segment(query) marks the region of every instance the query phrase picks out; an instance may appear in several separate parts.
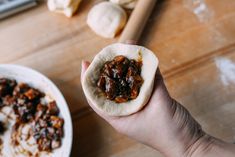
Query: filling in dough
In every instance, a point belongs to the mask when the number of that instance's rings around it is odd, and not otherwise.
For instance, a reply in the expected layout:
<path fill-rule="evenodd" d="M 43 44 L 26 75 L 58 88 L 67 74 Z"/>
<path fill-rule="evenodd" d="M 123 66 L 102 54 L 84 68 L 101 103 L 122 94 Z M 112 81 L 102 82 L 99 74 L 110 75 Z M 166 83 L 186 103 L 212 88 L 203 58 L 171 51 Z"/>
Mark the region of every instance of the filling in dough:
<path fill-rule="evenodd" d="M 102 68 L 101 71 L 99 78 L 97 82 L 97 85 L 105 95 L 107 99 L 115 101 L 117 103 L 121 103 L 126 102 L 129 100 L 135 99 L 138 96 L 140 88 L 143 83 L 143 78 L 141 77 L 141 73 L 142 61 L 140 60 L 137 61 L 133 59 L 129 59 L 122 55 L 120 55 L 115 57 L 112 61 L 107 61 Z"/>
<path fill-rule="evenodd" d="M 146 105 L 150 98 L 154 85 L 155 75 L 158 65 L 158 60 L 154 53 L 146 48 L 141 46 L 117 43 L 108 46 L 101 50 L 95 57 L 89 66 L 84 75 L 82 81 L 82 87 L 86 97 L 90 103 L 94 105 L 95 108 L 108 115 L 113 116 L 126 116 L 137 112 Z"/>

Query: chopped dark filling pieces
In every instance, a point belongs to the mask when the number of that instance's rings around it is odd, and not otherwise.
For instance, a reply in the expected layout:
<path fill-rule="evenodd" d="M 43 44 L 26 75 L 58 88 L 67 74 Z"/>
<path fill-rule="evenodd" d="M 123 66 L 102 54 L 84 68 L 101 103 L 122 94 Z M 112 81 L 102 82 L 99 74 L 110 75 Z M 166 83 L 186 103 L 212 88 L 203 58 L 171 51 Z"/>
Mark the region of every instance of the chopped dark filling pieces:
<path fill-rule="evenodd" d="M 116 56 L 112 61 L 108 61 L 106 62 L 101 70 L 99 78 L 97 82 L 97 85 L 105 95 L 107 99 L 114 101 L 118 103 L 122 103 L 134 99 L 138 96 L 140 89 L 143 83 L 143 78 L 141 77 L 141 73 L 142 61 L 137 61 L 133 59 L 129 60 L 129 59 L 125 57 L 120 55 L 121 56 Z"/>
<path fill-rule="evenodd" d="M 40 104 L 40 100 L 44 95 L 44 94 L 37 90 L 30 87 L 26 84 L 21 83 L 23 84 L 18 84 L 15 88 L 13 92 L 13 99 L 15 99 L 15 102 L 12 103 L 13 107 L 13 109 L 19 120 L 24 123 L 28 122 L 33 119 L 36 112 L 36 109 L 39 102 Z"/>
<path fill-rule="evenodd" d="M 3 135 L 5 131 L 5 126 L 3 122 L 1 120 L 0 123 L 0 135 Z"/>
<path fill-rule="evenodd" d="M 41 151 L 46 151 L 50 152 L 54 149 L 60 147 L 63 135 L 63 130 L 64 120 L 58 116 L 60 112 L 55 101 L 53 101 L 47 104 L 41 104 L 41 98 L 45 97 L 45 94 L 36 89 L 33 88 L 26 84 L 22 83 L 18 84 L 15 80 L 6 79 L 4 78 L 0 78 L 0 109 L 5 106 L 9 106 L 12 107 L 15 114 L 17 118 L 14 126 L 14 130 L 17 131 L 20 125 L 28 123 L 32 124 L 32 134 L 38 145 L 38 149 Z M 0 124 L 0 134 L 2 127 L 5 126 Z"/>
<path fill-rule="evenodd" d="M 40 104 L 37 105 L 37 111 L 35 117 L 34 125 L 33 130 L 33 135 L 39 145 L 39 150 L 44 150 L 48 151 L 52 149 L 54 149 L 60 147 L 61 143 L 61 137 L 63 137 L 63 126 L 64 122 L 63 119 L 62 119 L 58 117 L 59 111 L 55 102 L 51 102 L 47 106 Z"/>
<path fill-rule="evenodd" d="M 0 78 L 0 97 L 3 97 L 7 95 L 11 95 L 14 89 L 14 88 L 16 85 L 17 84 L 15 80 L 6 79 L 2 78 Z"/>

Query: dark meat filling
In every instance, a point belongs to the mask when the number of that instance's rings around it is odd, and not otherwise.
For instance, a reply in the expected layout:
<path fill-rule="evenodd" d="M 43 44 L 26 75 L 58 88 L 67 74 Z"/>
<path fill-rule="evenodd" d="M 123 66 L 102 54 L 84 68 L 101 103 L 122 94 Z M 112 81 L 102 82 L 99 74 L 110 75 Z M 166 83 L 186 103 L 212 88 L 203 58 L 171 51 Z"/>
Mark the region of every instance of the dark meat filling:
<path fill-rule="evenodd" d="M 39 146 L 39 150 L 44 151 L 49 151 L 53 149 L 55 149 L 61 146 L 61 137 L 63 137 L 63 127 L 64 121 L 62 118 L 58 117 L 59 111 L 55 102 L 52 102 L 48 104 L 48 106 L 40 104 L 38 104 L 35 119 L 33 126 L 33 135 L 37 142 Z"/>
<path fill-rule="evenodd" d="M 3 122 L 1 120 L 0 122 L 0 135 L 4 135 L 3 134 L 5 131 L 5 126 Z"/>
<path fill-rule="evenodd" d="M 15 101 L 16 102 L 12 103 L 14 111 L 18 118 L 21 122 L 25 123 L 33 119 L 33 117 L 36 111 L 36 108 L 41 98 L 45 95 L 36 89 L 30 87 L 26 84 L 21 83 L 23 84 L 18 84 L 15 88 L 13 92 L 13 96 L 15 97 Z"/>
<path fill-rule="evenodd" d="M 0 96 L 0 108 L 2 108 L 4 106 L 2 98 Z"/>
<path fill-rule="evenodd" d="M 32 122 L 32 134 L 38 145 L 38 149 L 41 151 L 47 151 L 49 152 L 61 146 L 62 139 L 63 135 L 63 130 L 64 120 L 58 116 L 60 112 L 55 101 L 53 101 L 47 104 L 40 104 L 41 100 L 45 95 L 45 94 L 36 89 L 31 87 L 28 85 L 23 83 L 19 84 L 14 80 L 7 79 L 3 78 L 0 78 L 0 109 L 5 106 L 9 106 L 12 107 L 17 118 L 14 127 L 14 131 L 18 131 L 21 124 Z M 5 130 L 4 125 L 0 122 L 0 134 Z M 18 141 L 13 140 L 17 145 Z"/>
<path fill-rule="evenodd" d="M 107 99 L 112 100 L 118 103 L 122 103 L 134 99 L 138 96 L 140 88 L 143 82 L 143 80 L 141 76 L 140 77 L 141 73 L 142 62 L 140 61 L 136 61 L 132 59 L 130 61 L 129 59 L 125 57 L 120 55 L 121 56 L 116 56 L 112 61 L 108 61 L 106 62 L 101 70 L 100 76 L 97 82 L 97 86 L 103 91 Z"/>
<path fill-rule="evenodd" d="M 16 85 L 16 81 L 14 80 L 6 79 L 4 78 L 0 78 L 0 97 L 3 97 L 7 95 L 11 95 L 13 90 Z"/>

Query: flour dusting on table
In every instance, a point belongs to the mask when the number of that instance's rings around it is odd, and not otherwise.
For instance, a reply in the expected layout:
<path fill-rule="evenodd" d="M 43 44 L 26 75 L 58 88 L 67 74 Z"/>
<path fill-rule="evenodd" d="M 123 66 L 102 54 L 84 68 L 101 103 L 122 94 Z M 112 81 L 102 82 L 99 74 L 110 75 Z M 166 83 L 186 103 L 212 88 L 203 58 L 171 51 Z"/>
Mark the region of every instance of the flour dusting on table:
<path fill-rule="evenodd" d="M 235 62 L 233 62 L 229 59 L 222 57 L 218 57 L 220 58 L 215 58 L 215 63 L 220 72 L 220 76 L 222 83 L 226 86 L 228 86 L 230 84 L 235 84 Z"/>
<path fill-rule="evenodd" d="M 184 6 L 195 14 L 200 22 L 207 22 L 211 20 L 214 14 L 213 10 L 210 9 L 204 0 L 184 0 L 183 3 Z"/>

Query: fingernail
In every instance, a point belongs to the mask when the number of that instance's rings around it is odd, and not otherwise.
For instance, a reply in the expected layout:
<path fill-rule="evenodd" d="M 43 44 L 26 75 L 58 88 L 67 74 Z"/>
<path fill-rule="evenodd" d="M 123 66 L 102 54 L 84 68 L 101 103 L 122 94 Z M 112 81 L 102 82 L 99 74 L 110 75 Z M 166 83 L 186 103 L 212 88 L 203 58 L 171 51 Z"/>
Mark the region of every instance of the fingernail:
<path fill-rule="evenodd" d="M 81 70 L 83 73 L 84 70 L 84 66 L 85 62 L 86 61 L 82 60 L 81 65 Z"/>
<path fill-rule="evenodd" d="M 85 63 L 85 61 L 83 60 L 81 61 L 82 69 L 84 67 Z"/>

